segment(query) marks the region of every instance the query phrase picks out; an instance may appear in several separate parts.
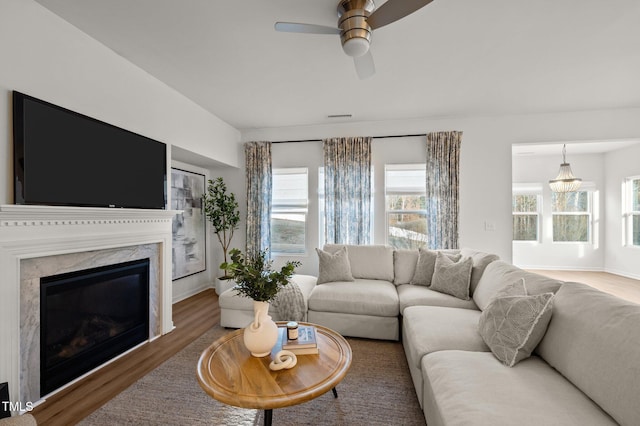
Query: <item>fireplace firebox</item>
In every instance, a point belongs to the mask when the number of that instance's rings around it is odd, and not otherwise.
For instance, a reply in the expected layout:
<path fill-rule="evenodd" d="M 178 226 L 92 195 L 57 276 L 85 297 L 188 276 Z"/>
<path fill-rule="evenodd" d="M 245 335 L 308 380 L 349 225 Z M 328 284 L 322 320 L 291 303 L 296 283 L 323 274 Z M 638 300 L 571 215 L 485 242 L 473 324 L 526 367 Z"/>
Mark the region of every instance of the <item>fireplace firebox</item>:
<path fill-rule="evenodd" d="M 40 346 L 40 394 L 44 396 L 149 338 L 149 259 L 133 261 L 41 278 L 40 283 L 40 313 L 41 317 Z"/>

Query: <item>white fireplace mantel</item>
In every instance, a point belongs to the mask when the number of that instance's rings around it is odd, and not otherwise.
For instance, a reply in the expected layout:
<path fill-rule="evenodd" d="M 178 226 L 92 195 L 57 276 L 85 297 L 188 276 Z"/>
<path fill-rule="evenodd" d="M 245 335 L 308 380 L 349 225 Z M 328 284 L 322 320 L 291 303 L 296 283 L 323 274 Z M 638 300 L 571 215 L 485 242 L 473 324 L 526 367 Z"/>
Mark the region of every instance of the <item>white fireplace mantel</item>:
<path fill-rule="evenodd" d="M 181 211 L 167 210 L 145 209 L 105 208 L 55 206 L 25 205 L 0 205 L 0 226 L 37 226 L 68 225 L 108 223 L 143 222 L 158 220 L 170 220 Z"/>
<path fill-rule="evenodd" d="M 20 351 L 20 266 L 22 260 L 63 254 L 93 251 L 148 244 L 160 244 L 161 259 L 160 273 L 161 289 L 159 310 L 161 335 L 173 330 L 172 313 L 172 261 L 171 256 L 172 234 L 172 218 L 180 211 L 162 210 L 70 207 L 17 205 L 0 205 L 0 343 L 0 382 L 9 381 L 11 396 L 20 395 L 21 366 Z"/>

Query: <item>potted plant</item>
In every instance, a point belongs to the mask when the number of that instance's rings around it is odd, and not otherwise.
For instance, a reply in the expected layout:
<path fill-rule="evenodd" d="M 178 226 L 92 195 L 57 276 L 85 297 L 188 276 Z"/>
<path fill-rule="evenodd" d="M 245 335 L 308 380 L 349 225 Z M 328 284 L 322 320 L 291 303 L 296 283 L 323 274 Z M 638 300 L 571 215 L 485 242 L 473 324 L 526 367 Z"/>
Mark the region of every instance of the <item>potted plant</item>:
<path fill-rule="evenodd" d="M 240 216 L 238 205 L 234 194 L 227 191 L 227 187 L 222 177 L 212 180 L 208 180 L 208 186 L 207 191 L 203 197 L 203 202 L 205 214 L 211 224 L 223 250 L 224 263 L 228 263 L 228 251 L 234 232 L 238 227 Z M 224 276 L 218 279 L 229 279 L 225 269 Z"/>
<path fill-rule="evenodd" d="M 278 336 L 277 326 L 268 314 L 269 304 L 277 295 L 279 290 L 288 283 L 295 270 L 301 263 L 297 261 L 289 261 L 278 271 L 272 270 L 272 261 L 267 259 L 267 250 L 260 251 L 255 256 L 247 257 L 238 249 L 232 249 L 230 253 L 231 263 L 225 262 L 220 265 L 221 269 L 225 270 L 228 276 L 236 282 L 235 290 L 240 294 L 253 299 L 254 309 L 254 320 L 244 331 L 244 343 L 253 356 L 260 357 L 268 355 L 277 342 Z"/>
<path fill-rule="evenodd" d="M 261 251 L 251 258 L 247 258 L 240 250 L 234 248 L 230 251 L 231 263 L 225 262 L 219 266 L 224 270 L 229 278 L 233 279 L 236 283 L 235 289 L 241 294 L 258 302 L 271 302 L 276 296 L 281 287 L 287 285 L 289 279 L 293 274 L 296 268 L 302 264 L 298 261 L 287 261 L 280 271 L 275 271 L 271 270 L 273 262 L 267 259 L 268 250 Z"/>

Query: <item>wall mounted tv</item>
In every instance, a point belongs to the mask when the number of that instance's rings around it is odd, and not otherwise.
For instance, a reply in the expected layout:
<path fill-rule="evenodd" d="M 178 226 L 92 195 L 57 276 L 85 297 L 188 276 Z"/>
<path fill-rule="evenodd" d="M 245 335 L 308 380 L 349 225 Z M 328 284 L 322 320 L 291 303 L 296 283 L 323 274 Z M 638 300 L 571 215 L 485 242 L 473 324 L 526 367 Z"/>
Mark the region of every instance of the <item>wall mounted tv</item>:
<path fill-rule="evenodd" d="M 14 192 L 15 204 L 160 209 L 166 208 L 166 195 L 167 165 L 165 144 L 21 93 L 13 91 L 14 160 Z"/>

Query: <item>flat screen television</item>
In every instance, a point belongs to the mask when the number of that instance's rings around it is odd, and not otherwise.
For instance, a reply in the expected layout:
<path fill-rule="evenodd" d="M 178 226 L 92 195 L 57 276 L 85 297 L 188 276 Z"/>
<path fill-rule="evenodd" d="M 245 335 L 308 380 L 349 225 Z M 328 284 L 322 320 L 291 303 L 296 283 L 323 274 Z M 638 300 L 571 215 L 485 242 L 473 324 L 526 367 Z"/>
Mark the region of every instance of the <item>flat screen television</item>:
<path fill-rule="evenodd" d="M 14 163 L 14 202 L 20 204 L 95 207 L 166 209 L 167 177 L 167 161 L 165 144 L 81 114 L 24 94 L 14 90 L 13 97 Z"/>

